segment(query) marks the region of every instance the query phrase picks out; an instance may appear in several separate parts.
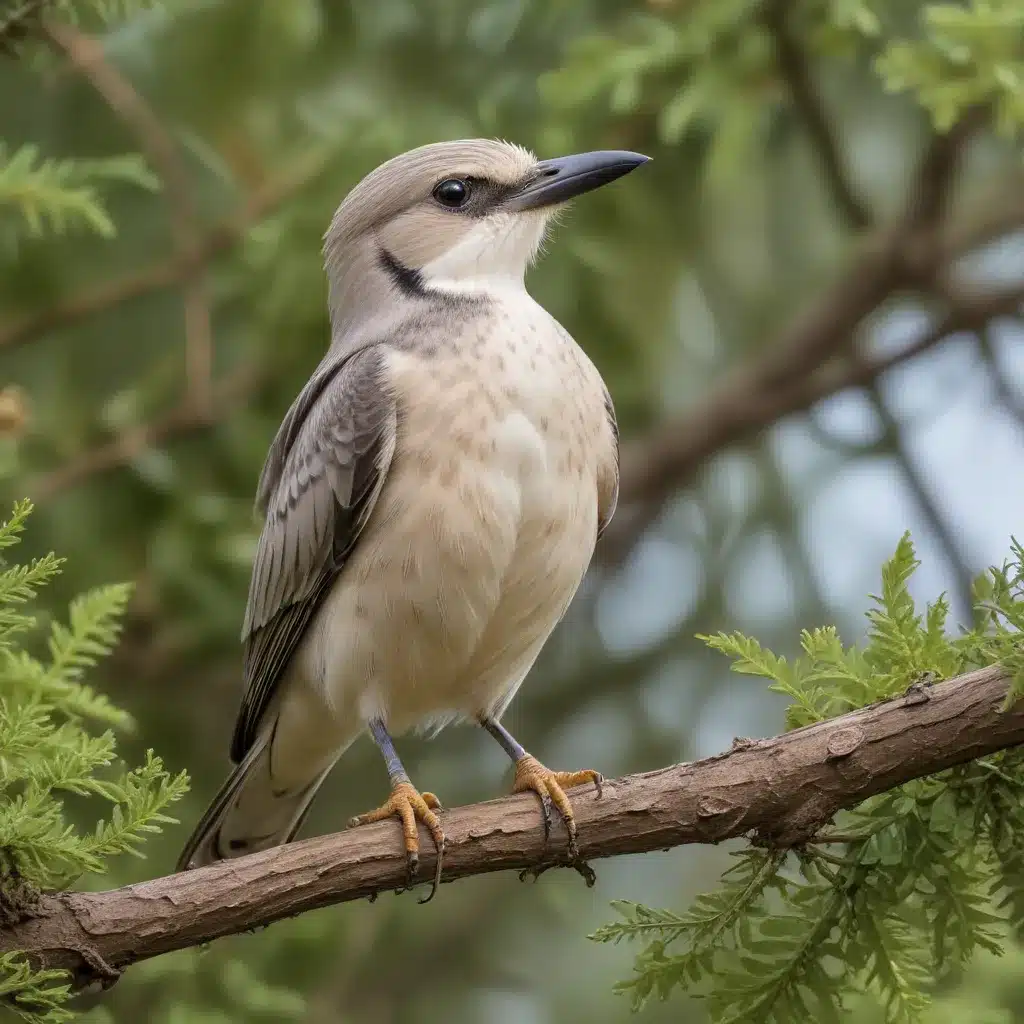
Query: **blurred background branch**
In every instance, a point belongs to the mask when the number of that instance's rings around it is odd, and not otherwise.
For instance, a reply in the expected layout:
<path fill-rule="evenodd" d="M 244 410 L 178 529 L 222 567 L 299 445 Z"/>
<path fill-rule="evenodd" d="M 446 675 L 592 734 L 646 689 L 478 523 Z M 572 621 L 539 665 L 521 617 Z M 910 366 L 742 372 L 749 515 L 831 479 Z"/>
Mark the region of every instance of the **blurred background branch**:
<path fill-rule="evenodd" d="M 148 424 L 134 427 L 115 439 L 84 453 L 65 465 L 40 476 L 29 484 L 29 489 L 39 501 L 47 501 L 62 491 L 75 486 L 94 476 L 126 466 L 150 448 L 161 446 L 178 437 L 206 429 L 218 420 L 228 416 L 252 396 L 260 381 L 260 373 L 252 367 L 242 367 L 223 380 L 214 384 L 210 400 L 201 404 L 194 400 L 192 392 L 187 392 L 179 407 Z"/>
<path fill-rule="evenodd" d="M 841 152 L 839 139 L 835 135 L 835 121 L 825 109 L 818 90 L 813 80 L 810 62 L 792 22 L 799 8 L 788 0 L 769 0 L 763 7 L 765 23 L 775 44 L 778 69 L 793 102 L 793 116 L 801 123 L 821 164 L 825 183 L 831 193 L 837 211 L 848 226 L 859 231 L 869 228 L 873 220 L 871 212 L 857 194 L 849 176 L 845 154 Z"/>
<path fill-rule="evenodd" d="M 856 309 L 865 318 L 878 304 L 856 294 L 857 288 L 880 274 L 872 259 L 863 263 L 835 291 L 835 305 L 827 302 L 808 318 L 809 328 L 788 330 L 781 340 L 768 346 L 766 356 L 736 370 L 708 400 L 676 420 L 662 425 L 648 437 L 631 443 L 624 449 L 619 514 L 603 535 L 601 555 L 613 560 L 622 558 L 657 515 L 663 502 L 688 481 L 702 463 L 730 444 L 848 388 L 869 386 L 888 370 L 915 358 L 946 339 L 965 331 L 978 331 L 995 319 L 1024 312 L 1024 285 L 984 294 L 962 294 L 950 299 L 948 312 L 937 328 L 928 331 L 898 352 L 881 358 L 865 359 L 840 352 L 849 343 Z M 831 358 L 825 353 L 817 363 L 813 354 L 831 347 L 841 354 Z"/>
<path fill-rule="evenodd" d="M 95 315 L 101 314 L 123 303 L 146 296 L 155 291 L 178 286 L 195 274 L 205 265 L 227 252 L 241 241 L 249 230 L 304 188 L 324 169 L 324 158 L 315 153 L 255 191 L 251 197 L 242 203 L 239 214 L 212 228 L 188 251 L 141 271 L 132 272 L 96 288 L 71 297 L 44 310 L 0 328 L 0 349 L 22 345 Z"/>
<path fill-rule="evenodd" d="M 209 419 L 212 411 L 212 345 L 211 314 L 204 281 L 204 261 L 198 257 L 199 235 L 195 205 L 187 173 L 175 142 L 149 105 L 106 58 L 100 43 L 75 29 L 49 20 L 42 28 L 46 37 L 93 86 L 114 113 L 135 135 L 143 152 L 160 175 L 168 201 L 170 227 L 178 262 L 185 270 L 180 280 L 183 292 L 187 403 L 198 419 Z"/>

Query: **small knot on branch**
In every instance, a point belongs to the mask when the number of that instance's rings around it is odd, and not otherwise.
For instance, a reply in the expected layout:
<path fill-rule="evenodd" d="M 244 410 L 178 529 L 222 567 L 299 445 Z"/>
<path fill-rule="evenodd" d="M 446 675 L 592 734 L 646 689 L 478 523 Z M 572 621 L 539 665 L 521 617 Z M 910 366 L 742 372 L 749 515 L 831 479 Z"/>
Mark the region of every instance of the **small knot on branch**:
<path fill-rule="evenodd" d="M 698 817 L 705 818 L 719 816 L 727 813 L 736 807 L 732 802 L 720 797 L 705 795 L 700 798 L 698 802 L 697 811 Z"/>
<path fill-rule="evenodd" d="M 865 735 L 862 729 L 856 726 L 835 730 L 830 736 L 827 745 L 827 760 L 836 760 L 848 757 L 858 749 L 864 741 Z"/>

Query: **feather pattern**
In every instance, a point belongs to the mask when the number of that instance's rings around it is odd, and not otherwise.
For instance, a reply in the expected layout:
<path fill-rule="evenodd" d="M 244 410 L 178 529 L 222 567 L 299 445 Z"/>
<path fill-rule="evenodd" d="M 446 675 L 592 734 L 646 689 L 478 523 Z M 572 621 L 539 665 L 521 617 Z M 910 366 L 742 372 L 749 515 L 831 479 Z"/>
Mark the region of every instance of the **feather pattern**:
<path fill-rule="evenodd" d="M 381 350 L 370 345 L 345 358 L 327 358 L 292 405 L 272 445 L 260 481 L 257 499 L 266 516 L 255 559 L 243 630 L 246 689 L 232 741 L 232 760 L 240 762 L 253 742 L 264 714 L 273 700 L 279 680 L 311 620 L 342 569 L 379 495 L 393 450 L 396 421 L 395 402 L 383 383 Z"/>

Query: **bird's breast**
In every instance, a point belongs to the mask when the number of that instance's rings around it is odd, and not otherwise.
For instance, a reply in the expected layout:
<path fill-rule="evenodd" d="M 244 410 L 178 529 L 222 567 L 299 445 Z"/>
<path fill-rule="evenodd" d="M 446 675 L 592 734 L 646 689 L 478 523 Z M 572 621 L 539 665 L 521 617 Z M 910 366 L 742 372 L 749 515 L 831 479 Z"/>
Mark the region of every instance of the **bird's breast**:
<path fill-rule="evenodd" d="M 502 318 L 473 326 L 458 344 L 423 352 L 393 349 L 387 360 L 388 382 L 397 398 L 398 420 L 396 448 L 385 485 L 366 532 L 342 579 L 342 590 L 351 595 L 336 611 L 359 616 L 372 630 L 352 641 L 363 654 L 365 678 L 375 678 L 375 692 L 397 727 L 451 710 L 472 714 L 488 708 L 518 682 L 575 593 L 592 555 L 597 529 L 597 479 L 601 432 L 610 430 L 597 371 L 577 358 L 574 344 L 551 320 Z M 384 645 L 376 637 L 382 622 L 399 643 Z"/>
<path fill-rule="evenodd" d="M 552 516 L 563 518 L 577 491 L 591 487 L 609 428 L 601 381 L 595 368 L 567 334 L 540 306 L 528 301 L 506 309 L 499 305 L 495 313 L 465 327 L 461 336 L 429 353 L 395 351 L 389 361 L 390 376 L 399 401 L 399 451 L 419 465 L 423 477 L 467 491 L 482 490 L 494 501 L 515 503 L 520 518 Z"/>

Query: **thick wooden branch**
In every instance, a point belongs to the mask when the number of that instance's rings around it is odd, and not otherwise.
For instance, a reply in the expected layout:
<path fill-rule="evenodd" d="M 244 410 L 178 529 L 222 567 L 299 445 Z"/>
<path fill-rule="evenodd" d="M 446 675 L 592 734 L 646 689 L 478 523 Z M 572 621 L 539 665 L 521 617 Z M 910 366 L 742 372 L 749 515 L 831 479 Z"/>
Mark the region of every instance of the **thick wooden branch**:
<path fill-rule="evenodd" d="M 836 812 L 903 783 L 1024 742 L 1024 701 L 1003 711 L 1009 678 L 996 666 L 931 686 L 914 686 L 902 697 L 771 739 L 734 741 L 732 749 L 713 758 L 607 782 L 600 800 L 590 789 L 574 790 L 581 854 L 589 860 L 750 835 L 758 843 L 789 847 L 810 839 Z M 403 883 L 405 864 L 398 826 L 388 822 L 296 843 L 226 863 L 108 891 L 43 896 L 34 916 L 0 932 L 0 951 L 27 950 L 41 963 L 70 970 L 78 984 L 114 979 L 125 965 L 328 905 L 371 896 Z M 500 870 L 535 870 L 561 864 L 566 834 L 557 825 L 546 845 L 539 808 L 533 796 L 520 795 L 446 811 L 442 818 L 448 837 L 444 881 Z M 434 872 L 429 837 L 421 830 L 423 880 Z"/>

